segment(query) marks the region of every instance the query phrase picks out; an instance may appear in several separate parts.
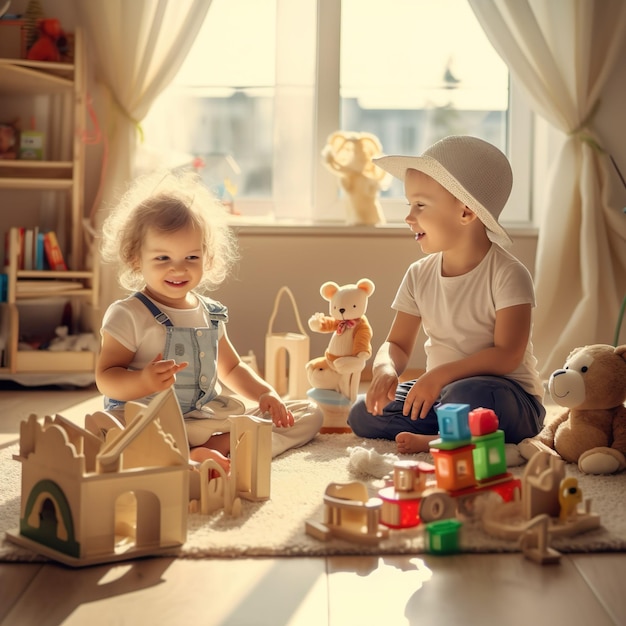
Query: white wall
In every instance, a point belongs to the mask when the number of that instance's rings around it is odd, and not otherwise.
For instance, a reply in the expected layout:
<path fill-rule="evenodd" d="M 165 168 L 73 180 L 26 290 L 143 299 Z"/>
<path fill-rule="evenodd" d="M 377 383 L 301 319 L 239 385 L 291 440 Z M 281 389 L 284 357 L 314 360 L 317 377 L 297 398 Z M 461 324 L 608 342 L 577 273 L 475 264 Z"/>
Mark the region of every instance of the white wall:
<path fill-rule="evenodd" d="M 384 340 L 393 317 L 390 306 L 407 266 L 421 256 L 420 248 L 407 228 L 376 228 L 344 229 L 340 227 L 284 229 L 280 232 L 275 228 L 244 228 L 239 231 L 241 259 L 235 272 L 214 295 L 230 308 L 229 335 L 240 353 L 254 352 L 262 369 L 264 365 L 264 342 L 276 294 L 283 285 L 289 286 L 295 297 L 303 325 L 308 330 L 307 319 L 317 311 L 328 312 L 328 304 L 318 293 L 322 283 L 331 280 L 340 284 L 353 283 L 362 278 L 369 278 L 376 284 L 376 290 L 369 300 L 367 315 L 374 332 L 372 344 L 375 352 Z M 514 247 L 510 250 L 533 272 L 536 238 L 532 233 L 514 235 Z M 289 300 L 284 297 L 274 327 L 275 332 L 298 331 Z M 322 355 L 328 343 L 329 336 L 308 331 L 311 341 L 311 357 Z M 424 367 L 423 350 L 417 349 L 409 366 L 416 368 Z"/>

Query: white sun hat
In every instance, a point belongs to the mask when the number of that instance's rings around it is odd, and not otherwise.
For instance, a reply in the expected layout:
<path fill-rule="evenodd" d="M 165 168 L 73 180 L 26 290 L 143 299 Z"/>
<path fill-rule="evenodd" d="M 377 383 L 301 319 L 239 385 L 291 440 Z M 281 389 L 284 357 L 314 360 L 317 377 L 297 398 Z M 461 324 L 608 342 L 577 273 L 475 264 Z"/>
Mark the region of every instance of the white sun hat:
<path fill-rule="evenodd" d="M 473 211 L 485 226 L 490 240 L 503 247 L 511 245 L 512 241 L 506 231 L 498 222 L 498 218 L 508 199 L 512 186 L 512 172 L 508 159 L 498 148 L 487 142 L 478 138 L 469 136 L 448 136 L 434 144 L 420 156 L 409 156 L 391 155 L 373 159 L 377 166 L 404 182 L 407 169 L 414 169 L 427 174 Z"/>

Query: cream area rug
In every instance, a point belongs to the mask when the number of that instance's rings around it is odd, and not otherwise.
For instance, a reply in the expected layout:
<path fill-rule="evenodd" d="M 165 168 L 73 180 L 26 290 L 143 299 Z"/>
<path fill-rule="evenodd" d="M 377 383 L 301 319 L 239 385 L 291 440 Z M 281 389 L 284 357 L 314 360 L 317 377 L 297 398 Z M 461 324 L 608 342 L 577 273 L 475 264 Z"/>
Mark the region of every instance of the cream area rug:
<path fill-rule="evenodd" d="M 352 554 L 411 554 L 424 552 L 426 548 L 423 526 L 407 530 L 391 530 L 388 538 L 373 547 L 333 538 L 324 543 L 305 534 L 305 520 L 323 520 L 323 494 L 329 482 L 359 480 L 366 484 L 371 496 L 384 484 L 371 474 L 354 469 L 350 453 L 353 449 L 371 454 L 384 464 L 389 464 L 397 458 L 394 442 L 375 440 L 362 440 L 351 434 L 321 434 L 304 447 L 289 451 L 272 462 L 270 500 L 256 503 L 243 501 L 241 517 L 231 518 L 221 510 L 209 515 L 189 514 L 187 542 L 172 554 L 185 558 L 264 556 L 310 556 Z M 626 551 L 626 473 L 609 476 L 583 476 L 574 465 L 566 465 L 566 474 L 576 477 L 586 499 L 591 498 L 591 511 L 600 514 L 601 527 L 575 536 L 555 539 L 551 546 L 562 552 Z M 31 561 L 45 559 L 4 539 L 4 531 L 17 528 L 19 517 L 20 464 L 11 458 L 18 448 L 16 444 L 0 449 L 0 542 L 0 561 Z M 465 552 L 510 552 L 519 550 L 517 542 L 492 537 L 483 530 L 480 520 L 464 520 L 459 537 L 460 549 Z M 516 476 L 522 476 L 523 466 L 509 468 Z M 427 453 L 410 457 L 428 461 L 431 457 Z"/>

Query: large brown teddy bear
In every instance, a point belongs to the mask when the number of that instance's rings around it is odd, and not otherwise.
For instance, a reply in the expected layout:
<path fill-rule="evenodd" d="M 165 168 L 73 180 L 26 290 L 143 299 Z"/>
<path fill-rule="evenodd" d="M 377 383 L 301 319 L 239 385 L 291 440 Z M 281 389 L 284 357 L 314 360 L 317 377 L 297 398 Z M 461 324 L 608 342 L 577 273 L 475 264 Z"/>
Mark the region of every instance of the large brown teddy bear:
<path fill-rule="evenodd" d="M 589 474 L 608 474 L 618 472 L 626 467 L 626 358 L 626 345 L 615 347 L 603 344 L 596 344 L 574 349 L 567 359 L 563 368 L 553 372 L 549 380 L 549 390 L 554 402 L 569 409 L 545 426 L 536 437 L 522 441 L 519 445 L 520 453 L 528 459 L 540 450 L 551 450 L 568 462 L 577 463 L 580 471 Z"/>

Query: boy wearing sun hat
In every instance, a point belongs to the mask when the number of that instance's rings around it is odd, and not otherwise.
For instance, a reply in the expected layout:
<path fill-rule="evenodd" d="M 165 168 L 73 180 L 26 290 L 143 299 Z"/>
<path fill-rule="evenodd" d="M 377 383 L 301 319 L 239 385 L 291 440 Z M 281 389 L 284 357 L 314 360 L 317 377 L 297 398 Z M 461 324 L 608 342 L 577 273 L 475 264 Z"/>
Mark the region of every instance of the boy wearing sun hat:
<path fill-rule="evenodd" d="M 373 362 L 373 379 L 365 397 L 360 396 L 350 412 L 349 423 L 357 436 L 396 440 L 399 453 L 428 451 L 430 442 L 439 436 L 435 406 L 446 403 L 460 403 L 495 410 L 507 443 L 516 443 L 539 432 L 546 412 L 541 402 L 543 388 L 537 372 L 531 339 L 531 311 L 535 304 L 533 280 L 525 266 L 505 249 L 512 241 L 497 220 L 511 192 L 512 171 L 506 156 L 493 145 L 471 136 L 449 136 L 431 146 L 420 156 L 386 156 L 373 160 L 379 167 L 403 181 L 410 210 L 405 220 L 425 256 L 409 266 L 391 306 L 396 312 L 390 331 Z M 399 384 L 399 378 L 409 361 L 420 327 L 425 331 L 426 372 L 416 380 Z"/>

